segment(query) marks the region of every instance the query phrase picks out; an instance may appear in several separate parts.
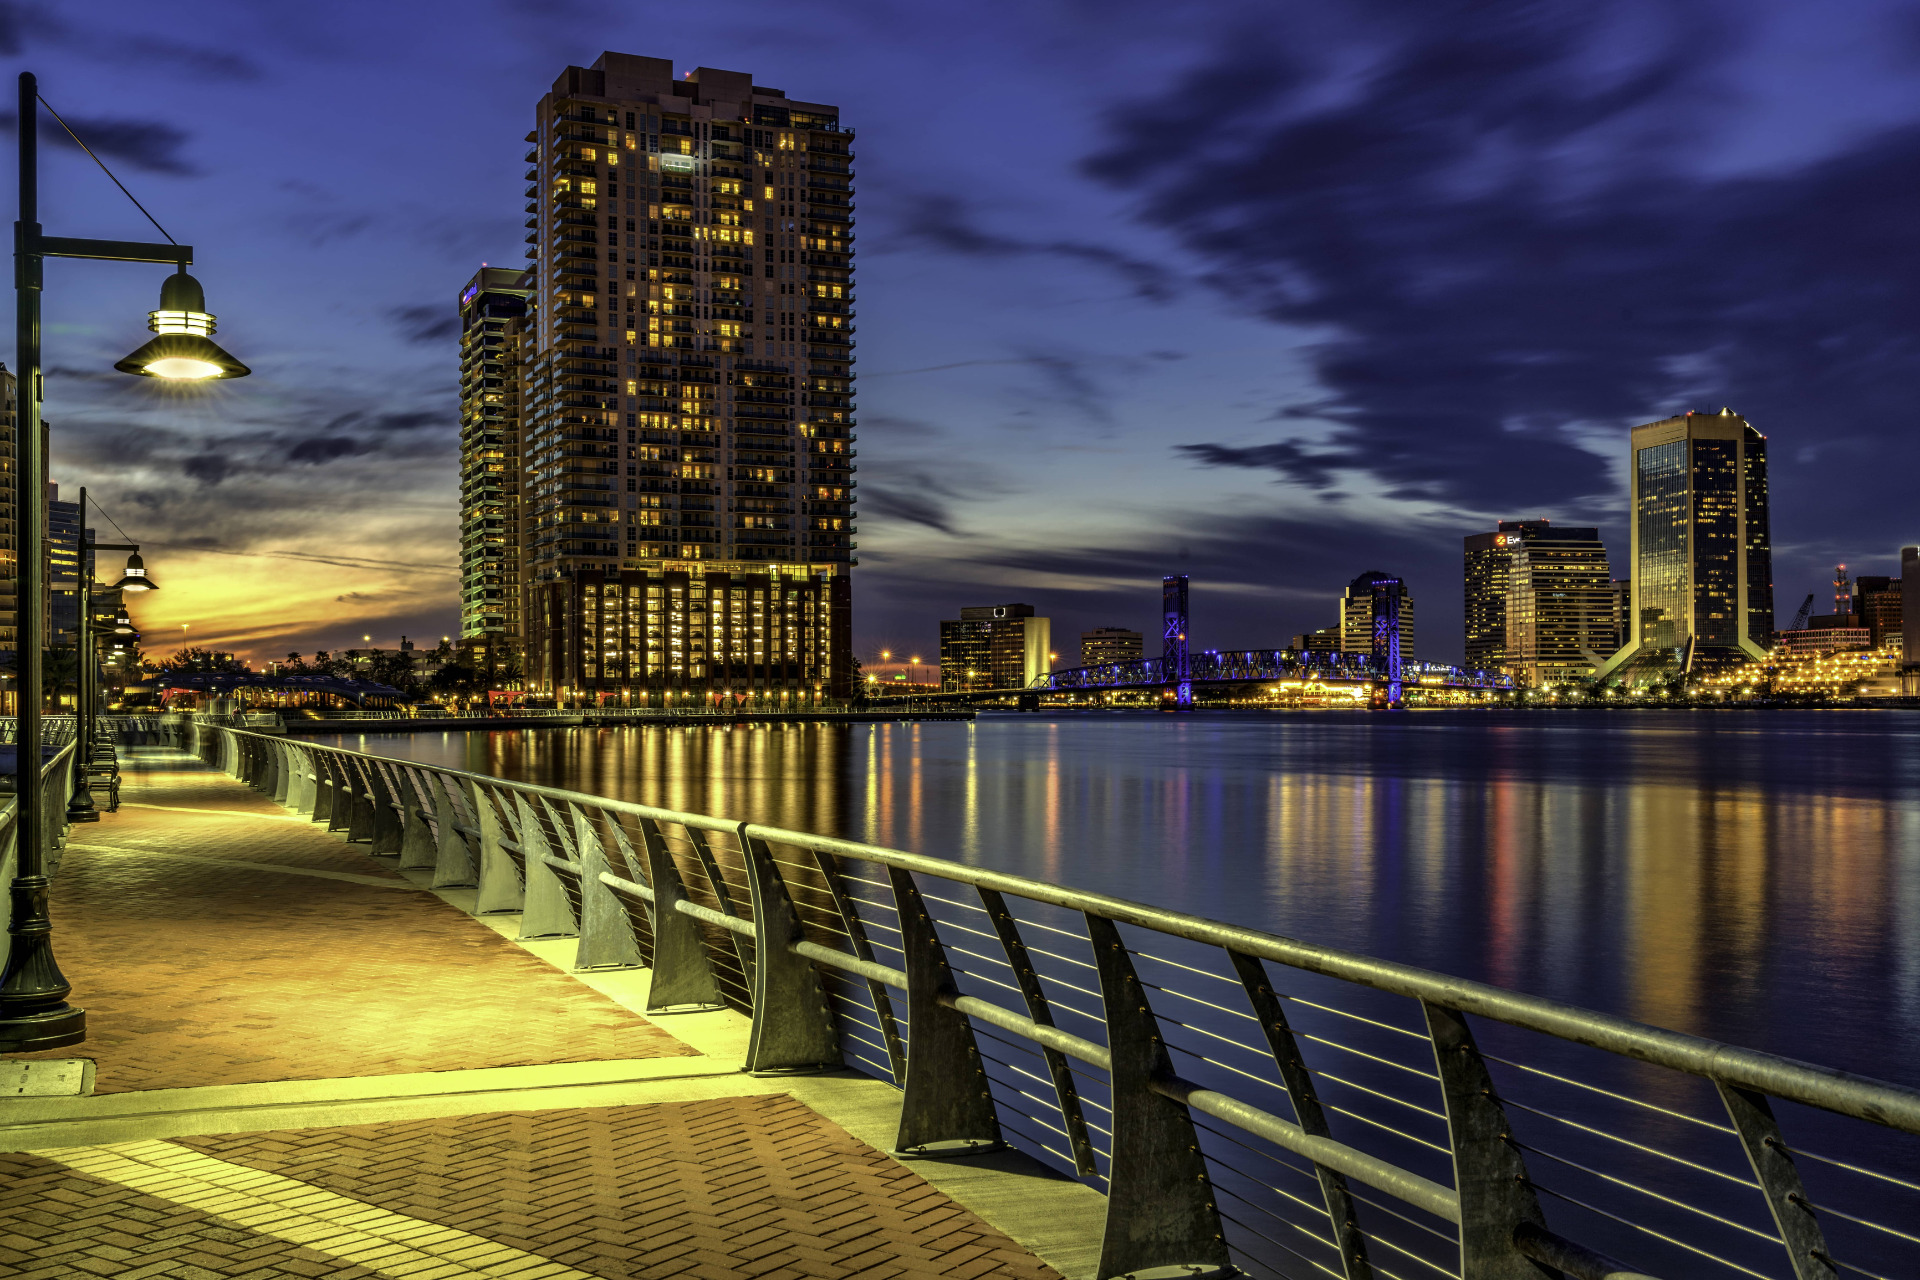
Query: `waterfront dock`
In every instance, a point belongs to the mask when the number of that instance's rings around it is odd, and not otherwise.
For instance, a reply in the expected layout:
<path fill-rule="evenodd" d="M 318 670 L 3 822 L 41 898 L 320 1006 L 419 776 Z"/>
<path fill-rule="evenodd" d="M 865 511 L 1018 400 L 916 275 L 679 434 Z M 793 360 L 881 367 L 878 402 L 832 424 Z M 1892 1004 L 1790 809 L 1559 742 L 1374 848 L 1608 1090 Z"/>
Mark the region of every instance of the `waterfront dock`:
<path fill-rule="evenodd" d="M 178 749 L 123 748 L 123 805 L 96 824 L 71 827 L 52 898 L 60 958 L 90 1023 L 86 1044 L 7 1061 L 90 1060 L 92 1094 L 0 1100 L 0 1276 L 232 1277 L 511 1277 L 516 1280 L 690 1276 L 1078 1277 L 1088 1275 L 1102 1207 L 1100 1195 L 1011 1152 L 966 1162 L 904 1164 L 887 1154 L 899 1096 L 889 1084 L 851 1072 L 780 1078 L 742 1073 L 749 1020 L 729 1010 L 647 1018 L 648 969 L 572 973 L 572 941 L 518 941 L 519 915 L 470 916 L 472 889 L 430 890 L 426 873 L 402 870 Z"/>

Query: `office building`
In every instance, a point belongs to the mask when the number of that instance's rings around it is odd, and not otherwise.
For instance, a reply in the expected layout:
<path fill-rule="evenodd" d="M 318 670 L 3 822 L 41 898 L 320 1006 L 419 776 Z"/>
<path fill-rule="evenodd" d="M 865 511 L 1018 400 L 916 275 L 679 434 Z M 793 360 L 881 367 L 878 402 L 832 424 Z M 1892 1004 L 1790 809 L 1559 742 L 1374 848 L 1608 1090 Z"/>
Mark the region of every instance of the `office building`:
<path fill-rule="evenodd" d="M 1330 627 L 1296 635 L 1290 641 L 1290 648 L 1305 653 L 1336 653 L 1342 650 L 1342 634 L 1340 629 Z"/>
<path fill-rule="evenodd" d="M 1088 667 L 1139 661 L 1144 657 L 1144 640 L 1143 633 L 1119 627 L 1104 627 L 1081 633 L 1081 666 Z"/>
<path fill-rule="evenodd" d="M 1901 578 L 1896 576 L 1860 575 L 1853 578 L 1853 595 L 1851 610 L 1857 625 L 1869 629 L 1871 647 L 1878 649 L 1901 636 L 1903 621 L 1903 586 Z"/>
<path fill-rule="evenodd" d="M 1528 531 L 1546 529 L 1547 520 L 1498 522 L 1496 530 L 1464 537 L 1464 642 L 1465 664 L 1469 669 L 1494 670 L 1506 664 L 1506 614 L 1509 566 L 1514 548 L 1520 544 Z"/>
<path fill-rule="evenodd" d="M 479 297 L 524 294 L 525 316 L 500 315 L 502 339 L 521 327 L 515 367 L 497 361 L 519 434 L 482 432 L 476 450 L 501 449 L 502 477 L 514 477 L 517 549 L 519 633 L 529 688 L 558 691 L 596 671 L 644 672 L 650 698 L 751 690 L 784 696 L 851 695 L 848 572 L 854 563 L 852 141 L 832 106 L 793 100 L 739 72 L 700 68 L 677 78 L 670 60 L 605 52 L 591 67 L 568 67 L 538 104 L 527 155 L 528 272 L 510 282 L 476 276 Z M 742 591 L 770 610 L 810 601 L 804 629 L 740 649 L 724 627 L 726 661 L 694 661 L 689 630 L 677 665 L 670 644 L 656 664 L 646 630 L 617 632 L 635 647 L 612 653 L 586 638 L 587 603 L 613 586 L 710 603 Z M 484 555 L 471 567 L 480 593 L 477 626 L 513 634 L 510 574 L 491 575 Z M 735 656 L 767 655 L 766 671 L 737 672 Z M 820 660 L 773 661 L 788 640 Z M 484 546 L 488 502 L 473 503 Z"/>
<path fill-rule="evenodd" d="M 533 273 L 484 266 L 461 291 L 458 304 L 461 350 L 461 637 L 478 669 L 497 675 L 502 668 L 516 666 L 522 631 L 521 522 L 522 463 L 521 444 L 522 354 L 528 339 Z"/>
<path fill-rule="evenodd" d="M 1764 658 L 1773 640 L 1773 613 L 1766 438 L 1730 408 L 1713 415 L 1693 412 L 1633 428 L 1630 440 L 1631 636 L 1597 674 L 1634 680 L 1667 678 L 1704 667 Z"/>
<path fill-rule="evenodd" d="M 1904 692 L 1909 696 L 1920 695 L 1920 546 L 1906 546 L 1901 549 L 1901 577 L 1903 601 L 1914 602 L 1912 607 L 1902 607 L 1902 672 Z"/>
<path fill-rule="evenodd" d="M 15 568 L 18 552 L 15 476 L 17 429 L 16 378 L 0 362 L 0 657 L 12 657 L 18 648 L 17 581 Z M 47 478 L 49 424 L 43 419 L 41 423 L 41 478 L 43 485 Z M 50 601 L 50 596 L 43 596 L 43 621 Z"/>
<path fill-rule="evenodd" d="M 1368 654 L 1374 653 L 1376 615 L 1385 605 L 1383 584 L 1393 584 L 1396 596 L 1401 660 L 1408 663 L 1414 660 L 1414 602 L 1402 579 L 1377 571 L 1370 571 L 1355 578 L 1344 592 L 1340 602 L 1340 648 L 1342 652 Z"/>
<path fill-rule="evenodd" d="M 1050 619 L 1036 616 L 1033 606 L 1024 603 L 995 606 L 962 607 L 960 618 L 940 622 L 940 655 L 942 692 L 1024 688 L 1051 670 L 1050 647 Z"/>
<path fill-rule="evenodd" d="M 1631 599 L 1631 578 L 1616 578 L 1611 581 L 1613 636 L 1608 652 L 1616 652 L 1627 643 L 1630 637 Z"/>
<path fill-rule="evenodd" d="M 80 525 L 80 503 L 59 501 L 57 484 L 48 484 L 47 489 L 48 528 L 45 542 L 47 563 L 49 646 L 71 648 L 77 646 L 81 588 L 83 534 Z"/>
<path fill-rule="evenodd" d="M 1516 687 L 1540 688 L 1589 678 L 1614 650 L 1616 601 L 1606 553 L 1595 527 L 1552 527 L 1543 519 L 1510 533 L 1507 598 L 1504 612 L 1506 629 L 1502 666 L 1515 678 Z"/>

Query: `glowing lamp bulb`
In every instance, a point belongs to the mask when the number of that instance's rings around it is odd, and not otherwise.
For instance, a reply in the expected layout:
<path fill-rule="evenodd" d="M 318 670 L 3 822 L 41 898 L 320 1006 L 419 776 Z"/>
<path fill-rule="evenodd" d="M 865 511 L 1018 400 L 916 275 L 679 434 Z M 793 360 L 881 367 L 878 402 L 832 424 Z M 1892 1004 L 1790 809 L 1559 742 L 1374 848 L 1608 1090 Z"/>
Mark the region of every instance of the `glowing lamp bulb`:
<path fill-rule="evenodd" d="M 164 282 L 159 307 L 149 313 L 149 328 L 157 336 L 114 366 L 118 371 L 173 381 L 198 381 L 246 376 L 250 370 L 211 340 L 216 328 L 216 319 L 206 308 L 203 288 L 183 268 Z"/>
<path fill-rule="evenodd" d="M 200 380 L 219 376 L 222 371 L 218 366 L 209 362 L 188 357 L 173 356 L 156 360 L 147 364 L 143 370 L 149 375 L 169 380 Z"/>

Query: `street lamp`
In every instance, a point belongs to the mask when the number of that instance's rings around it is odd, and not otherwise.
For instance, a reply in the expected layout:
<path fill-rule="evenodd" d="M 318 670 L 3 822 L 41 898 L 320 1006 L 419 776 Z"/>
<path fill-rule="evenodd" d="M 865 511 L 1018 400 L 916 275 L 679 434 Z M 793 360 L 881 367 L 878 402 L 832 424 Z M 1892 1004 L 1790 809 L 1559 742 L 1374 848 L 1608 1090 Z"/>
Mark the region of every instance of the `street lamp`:
<path fill-rule="evenodd" d="M 47 829 L 42 804 L 43 645 L 46 605 L 42 598 L 46 494 L 43 486 L 41 320 L 44 261 L 50 257 L 174 265 L 177 273 L 162 289 L 162 305 L 149 319 L 158 336 L 116 366 L 124 371 L 162 379 L 194 381 L 244 376 L 249 370 L 210 341 L 213 324 L 198 283 L 185 273 L 193 258 L 192 247 L 170 240 L 167 244 L 45 236 L 38 220 L 37 132 L 40 101 L 34 74 L 20 74 L 17 117 L 19 209 L 15 230 L 16 262 L 16 650 L 17 686 L 15 820 L 17 863 L 9 894 L 9 950 L 0 980 L 0 1052 L 18 1053 L 66 1047 L 85 1040 L 85 1012 L 66 1003 L 71 988 L 58 966 L 52 949 L 46 866 Z"/>
<path fill-rule="evenodd" d="M 87 489 L 81 487 L 79 501 L 80 554 L 76 649 L 76 758 L 66 814 L 69 824 L 99 821 L 89 782 L 99 697 L 99 662 L 90 634 L 93 626 L 93 564 L 97 550 L 129 551 L 126 573 L 113 589 L 142 591 L 158 589 L 158 584 L 148 577 L 136 543 L 102 543 L 87 536 Z M 123 608 L 107 634 L 124 638 L 136 634 Z"/>
<path fill-rule="evenodd" d="M 139 591 L 157 590 L 160 586 L 148 576 L 143 560 L 136 548 L 129 556 L 123 577 L 114 584 L 112 589 Z M 117 544 L 95 544 L 98 549 L 125 549 Z M 84 489 L 82 489 L 82 503 L 84 504 Z"/>

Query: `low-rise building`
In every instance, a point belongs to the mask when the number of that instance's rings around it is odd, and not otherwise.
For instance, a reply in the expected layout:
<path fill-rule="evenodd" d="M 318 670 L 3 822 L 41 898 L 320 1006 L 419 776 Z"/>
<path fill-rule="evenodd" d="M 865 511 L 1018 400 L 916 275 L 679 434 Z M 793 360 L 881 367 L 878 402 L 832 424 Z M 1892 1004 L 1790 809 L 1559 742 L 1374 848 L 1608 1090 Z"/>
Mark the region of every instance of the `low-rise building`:
<path fill-rule="evenodd" d="M 1333 653 L 1340 652 L 1342 648 L 1342 634 L 1340 628 L 1330 627 L 1296 635 L 1291 639 L 1289 647 L 1298 651 L 1312 653 Z"/>

